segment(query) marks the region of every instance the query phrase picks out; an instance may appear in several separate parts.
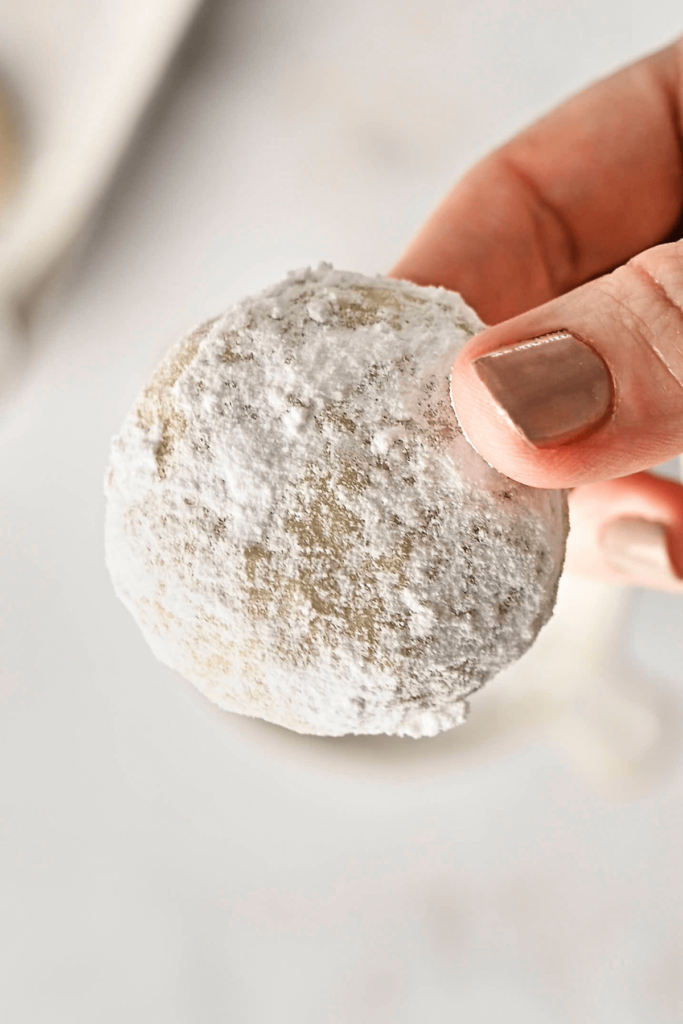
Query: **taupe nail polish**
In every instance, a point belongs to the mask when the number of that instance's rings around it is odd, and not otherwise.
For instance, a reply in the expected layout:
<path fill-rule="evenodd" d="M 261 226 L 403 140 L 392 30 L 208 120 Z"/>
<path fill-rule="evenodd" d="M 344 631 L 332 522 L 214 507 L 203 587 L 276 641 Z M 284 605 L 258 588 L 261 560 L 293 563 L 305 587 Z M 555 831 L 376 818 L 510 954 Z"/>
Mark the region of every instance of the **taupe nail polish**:
<path fill-rule="evenodd" d="M 600 533 L 599 541 L 606 561 L 613 569 L 650 585 L 666 587 L 677 581 L 681 581 L 672 564 L 668 548 L 666 528 L 663 524 L 634 517 L 623 517 L 607 523 Z"/>
<path fill-rule="evenodd" d="M 602 358 L 591 348 L 565 330 L 558 330 L 481 356 L 473 361 L 472 365 L 479 378 L 525 439 L 536 447 L 558 446 L 590 433 L 606 419 L 612 409 L 613 389 L 611 376 Z"/>

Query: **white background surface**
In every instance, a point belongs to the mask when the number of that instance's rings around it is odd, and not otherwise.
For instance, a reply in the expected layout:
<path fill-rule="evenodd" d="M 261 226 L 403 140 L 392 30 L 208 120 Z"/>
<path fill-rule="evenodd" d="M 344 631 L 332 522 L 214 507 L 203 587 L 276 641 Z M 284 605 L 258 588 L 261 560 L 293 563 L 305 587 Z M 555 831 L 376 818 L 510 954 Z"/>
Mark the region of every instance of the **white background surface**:
<path fill-rule="evenodd" d="M 677 766 L 629 801 L 591 790 L 540 738 L 465 769 L 457 760 L 406 770 L 362 762 L 360 747 L 332 754 L 275 742 L 272 730 L 217 715 L 149 654 L 134 624 L 112 594 L 103 564 L 101 485 L 110 437 L 161 351 L 180 331 L 294 266 L 323 260 L 370 273 L 386 270 L 443 191 L 472 160 L 569 92 L 683 30 L 679 3 L 612 0 L 464 0 L 212 3 L 194 31 L 169 88 L 149 118 L 86 248 L 49 310 L 35 324 L 34 360 L 23 393 L 0 421 L 0 1018 L 10 1024 L 153 1024 L 369 1024 L 466 1021 L 470 1024 L 679 1023 L 683 1014 L 683 881 L 683 771 Z M 0 13 L 6 61 L 34 132 L 74 87 L 53 40 L 74 26 L 39 18 L 47 4 L 33 0 Z M 622 635 L 625 658 L 658 673 L 674 707 L 682 682 L 681 601 L 670 596 L 637 596 Z"/>

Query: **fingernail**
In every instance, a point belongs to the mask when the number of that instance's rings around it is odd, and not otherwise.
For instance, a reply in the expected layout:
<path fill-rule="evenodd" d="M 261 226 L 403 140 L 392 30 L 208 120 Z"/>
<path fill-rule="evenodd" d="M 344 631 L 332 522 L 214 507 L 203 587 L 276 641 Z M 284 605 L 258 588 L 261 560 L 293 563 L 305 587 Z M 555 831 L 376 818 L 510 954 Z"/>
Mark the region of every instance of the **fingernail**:
<path fill-rule="evenodd" d="M 611 409 L 613 389 L 610 373 L 600 356 L 566 330 L 559 330 L 483 355 L 473 361 L 472 365 L 479 378 L 516 428 L 529 443 L 537 447 L 557 446 L 577 439 L 591 432 L 604 421 Z"/>
<path fill-rule="evenodd" d="M 638 580 L 653 586 L 664 586 L 680 579 L 672 563 L 668 548 L 666 527 L 660 523 L 637 518 L 620 518 L 607 523 L 600 533 L 600 544 L 607 563 L 616 571 L 634 577 Z"/>

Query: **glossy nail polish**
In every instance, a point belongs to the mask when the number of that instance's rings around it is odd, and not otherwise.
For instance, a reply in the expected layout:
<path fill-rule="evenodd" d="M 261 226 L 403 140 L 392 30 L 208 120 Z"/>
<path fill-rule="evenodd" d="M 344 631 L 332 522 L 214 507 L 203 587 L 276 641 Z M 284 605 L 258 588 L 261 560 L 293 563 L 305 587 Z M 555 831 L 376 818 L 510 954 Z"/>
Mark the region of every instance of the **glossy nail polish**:
<path fill-rule="evenodd" d="M 560 330 L 488 353 L 474 360 L 472 365 L 477 375 L 520 434 L 534 447 L 550 447 L 565 444 L 590 433 L 603 423 L 611 411 L 613 399 L 613 388 L 610 374 L 602 358 L 591 348 L 565 330 Z"/>

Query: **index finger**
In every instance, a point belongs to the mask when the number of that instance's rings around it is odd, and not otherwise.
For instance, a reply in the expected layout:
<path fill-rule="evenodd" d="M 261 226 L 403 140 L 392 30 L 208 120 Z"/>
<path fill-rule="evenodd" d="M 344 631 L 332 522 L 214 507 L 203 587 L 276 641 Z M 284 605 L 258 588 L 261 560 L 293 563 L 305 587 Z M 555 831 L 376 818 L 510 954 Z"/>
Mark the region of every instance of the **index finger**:
<path fill-rule="evenodd" d="M 576 95 L 476 165 L 457 185 L 431 217 L 392 272 L 392 276 L 458 290 L 488 324 L 494 324 L 537 306 L 616 266 L 671 235 L 683 213 L 683 44 L 682 40 L 614 74 Z"/>

